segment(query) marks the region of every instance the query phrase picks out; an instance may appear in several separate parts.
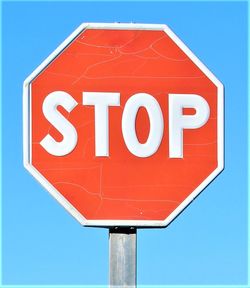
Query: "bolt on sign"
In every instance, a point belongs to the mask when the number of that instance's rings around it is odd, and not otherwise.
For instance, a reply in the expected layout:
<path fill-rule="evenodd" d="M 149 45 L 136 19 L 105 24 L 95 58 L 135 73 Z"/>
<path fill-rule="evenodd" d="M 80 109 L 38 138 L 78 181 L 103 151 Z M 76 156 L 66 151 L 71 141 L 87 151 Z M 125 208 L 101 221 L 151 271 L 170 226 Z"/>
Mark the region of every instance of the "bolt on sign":
<path fill-rule="evenodd" d="M 158 227 L 167 225 L 223 170 L 223 85 L 166 25 L 136 24 L 109 24 L 92 23 L 80 25 L 24 82 L 24 165 L 29 171 L 81 224 L 89 226 L 113 226 Z"/>

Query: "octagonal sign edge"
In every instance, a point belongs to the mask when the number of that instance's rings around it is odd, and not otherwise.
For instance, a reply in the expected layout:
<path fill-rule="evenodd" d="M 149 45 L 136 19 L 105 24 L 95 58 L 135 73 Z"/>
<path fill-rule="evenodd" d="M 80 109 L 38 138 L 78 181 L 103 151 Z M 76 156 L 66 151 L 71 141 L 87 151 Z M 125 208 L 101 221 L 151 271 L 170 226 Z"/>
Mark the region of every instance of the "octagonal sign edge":
<path fill-rule="evenodd" d="M 31 174 L 66 210 L 77 220 L 83 225 L 88 226 L 99 226 L 103 227 L 120 226 L 151 227 L 162 227 L 166 226 L 176 218 L 208 184 L 223 170 L 224 166 L 224 96 L 223 85 L 190 50 L 166 25 L 154 24 L 134 24 L 130 23 L 126 24 L 110 23 L 83 23 L 52 53 L 34 71 L 24 82 L 23 91 L 23 159 L 25 167 Z M 31 90 L 31 82 L 76 38 L 80 34 L 87 28 L 94 29 L 141 30 L 149 30 L 164 31 L 178 46 L 197 66 L 214 84 L 217 88 L 217 162 L 217 167 L 191 194 L 164 220 L 90 220 L 86 219 L 60 192 L 32 165 L 31 144 Z"/>

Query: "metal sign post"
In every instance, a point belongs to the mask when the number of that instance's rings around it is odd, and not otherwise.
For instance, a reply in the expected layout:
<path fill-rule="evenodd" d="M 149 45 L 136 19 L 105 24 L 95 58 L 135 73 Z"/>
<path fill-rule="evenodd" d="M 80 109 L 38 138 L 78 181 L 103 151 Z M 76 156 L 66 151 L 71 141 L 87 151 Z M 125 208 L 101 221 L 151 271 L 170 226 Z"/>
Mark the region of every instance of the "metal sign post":
<path fill-rule="evenodd" d="M 110 288 L 125 287 L 136 288 L 136 229 L 131 227 L 126 227 L 122 228 L 120 227 L 116 227 L 109 230 L 109 254 L 110 284 Z"/>

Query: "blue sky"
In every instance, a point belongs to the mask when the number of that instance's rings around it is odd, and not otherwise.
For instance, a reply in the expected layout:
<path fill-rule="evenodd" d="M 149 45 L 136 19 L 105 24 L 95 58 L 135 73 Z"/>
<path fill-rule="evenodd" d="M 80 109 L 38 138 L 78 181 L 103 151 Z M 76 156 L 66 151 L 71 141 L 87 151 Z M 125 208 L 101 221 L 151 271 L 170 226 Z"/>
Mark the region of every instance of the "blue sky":
<path fill-rule="evenodd" d="M 35 285 L 60 284 L 66 285 L 95 284 L 104 285 L 108 283 L 108 229 L 81 227 L 28 173 L 22 166 L 22 84 L 25 78 L 78 26 L 83 22 L 134 22 L 167 24 L 215 75 L 225 85 L 225 169 L 177 219 L 167 229 L 146 229 L 138 231 L 138 284 L 159 285 L 242 285 L 247 283 L 247 155 L 248 151 L 247 130 L 247 2 L 70 2 L 4 2 L 3 7 L 3 28 L 2 41 L 3 63 L 2 131 L 3 187 L 2 205 L 3 217 L 2 237 L 3 251 L 3 284 Z"/>

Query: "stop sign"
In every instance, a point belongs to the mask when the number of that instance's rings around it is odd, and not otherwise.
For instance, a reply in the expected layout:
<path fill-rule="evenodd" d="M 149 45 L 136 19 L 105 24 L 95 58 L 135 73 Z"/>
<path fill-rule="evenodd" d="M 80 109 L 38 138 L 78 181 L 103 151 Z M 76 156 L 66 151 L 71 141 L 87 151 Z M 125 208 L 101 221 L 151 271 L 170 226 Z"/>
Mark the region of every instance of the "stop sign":
<path fill-rule="evenodd" d="M 59 46 L 24 82 L 24 165 L 35 178 L 83 225 L 92 226 L 166 226 L 223 170 L 223 86 L 215 77 L 167 26 L 146 24 L 108 24 L 92 23 L 82 25 Z"/>

